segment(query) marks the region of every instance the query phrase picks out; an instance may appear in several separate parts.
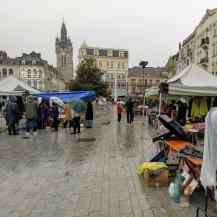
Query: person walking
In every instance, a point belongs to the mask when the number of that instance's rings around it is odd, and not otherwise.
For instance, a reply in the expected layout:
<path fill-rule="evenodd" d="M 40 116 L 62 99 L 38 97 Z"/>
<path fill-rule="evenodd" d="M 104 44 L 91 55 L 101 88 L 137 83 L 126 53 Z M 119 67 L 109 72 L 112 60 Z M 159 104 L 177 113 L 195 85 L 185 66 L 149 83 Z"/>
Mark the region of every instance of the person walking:
<path fill-rule="evenodd" d="M 54 102 L 52 102 L 51 115 L 51 116 L 53 120 L 53 124 L 54 130 L 52 131 L 58 131 L 58 123 L 59 125 L 58 121 L 59 115 L 59 110 L 58 105 Z"/>
<path fill-rule="evenodd" d="M 38 112 L 38 108 L 36 102 L 34 102 L 33 96 L 28 96 L 27 101 L 25 108 L 25 112 L 27 121 L 26 137 L 29 137 L 30 135 L 30 128 L 34 129 L 33 130 L 33 134 L 36 135 L 37 135 L 37 124 Z"/>
<path fill-rule="evenodd" d="M 85 117 L 86 122 L 85 123 L 85 127 L 88 128 L 92 128 L 93 124 L 93 106 L 90 100 L 89 100 L 87 104 L 87 107 Z"/>
<path fill-rule="evenodd" d="M 12 96 L 11 96 L 9 101 L 7 105 L 6 106 L 6 110 L 5 108 L 6 114 L 6 118 L 8 126 L 8 131 L 9 135 L 12 135 L 12 131 L 14 136 L 15 135 L 19 134 L 16 132 L 15 125 L 16 121 L 19 116 L 19 109 L 16 103 L 16 97 Z"/>
<path fill-rule="evenodd" d="M 126 105 L 127 119 L 127 123 L 132 123 L 133 119 L 133 110 L 134 104 L 131 99 L 131 97 L 127 103 L 126 101 Z"/>
<path fill-rule="evenodd" d="M 118 102 L 117 107 L 118 121 L 119 123 L 121 120 L 121 114 L 123 111 L 123 106 L 119 103 Z"/>
<path fill-rule="evenodd" d="M 67 126 L 68 123 L 69 127 L 70 129 L 72 125 L 72 109 L 70 104 L 68 102 L 64 107 L 64 111 L 65 115 L 63 127 L 64 128 L 68 127 Z"/>
<path fill-rule="evenodd" d="M 42 107 L 42 116 L 43 124 L 43 128 L 50 128 L 50 108 L 49 103 L 48 101 L 44 101 Z"/>
<path fill-rule="evenodd" d="M 73 133 L 72 134 L 80 133 L 80 113 L 74 110 L 73 111 L 73 117 L 74 115 L 73 124 Z"/>
<path fill-rule="evenodd" d="M 44 101 L 41 101 L 38 107 L 38 122 L 37 120 L 38 124 L 38 128 L 40 129 L 43 129 L 44 128 L 43 125 L 43 105 Z"/>

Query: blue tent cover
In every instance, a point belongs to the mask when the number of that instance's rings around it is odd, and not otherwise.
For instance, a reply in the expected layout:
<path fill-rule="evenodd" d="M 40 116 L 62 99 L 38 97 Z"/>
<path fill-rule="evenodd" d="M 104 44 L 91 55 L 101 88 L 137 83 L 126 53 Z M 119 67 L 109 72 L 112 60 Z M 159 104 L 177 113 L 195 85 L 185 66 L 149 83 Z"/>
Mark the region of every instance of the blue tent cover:
<path fill-rule="evenodd" d="M 85 101 L 90 100 L 96 98 L 96 93 L 93 91 L 72 91 L 70 92 L 42 92 L 34 94 L 35 96 L 42 97 L 44 99 L 48 100 L 52 97 L 54 97 L 54 96 L 59 98 L 65 103 L 66 103 L 70 100 L 75 99 L 81 99 Z"/>

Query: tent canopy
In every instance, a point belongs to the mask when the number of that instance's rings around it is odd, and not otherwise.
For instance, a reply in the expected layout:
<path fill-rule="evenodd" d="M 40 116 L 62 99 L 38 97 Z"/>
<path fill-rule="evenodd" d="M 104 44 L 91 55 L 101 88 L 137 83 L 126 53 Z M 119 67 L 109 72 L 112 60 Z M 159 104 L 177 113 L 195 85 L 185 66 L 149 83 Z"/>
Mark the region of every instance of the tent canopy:
<path fill-rule="evenodd" d="M 44 99 L 48 100 L 52 97 L 57 97 L 61 99 L 64 103 L 66 103 L 73 99 L 81 99 L 86 101 L 92 99 L 96 97 L 96 93 L 93 91 L 73 91 L 69 92 L 49 92 L 33 94 Z"/>
<path fill-rule="evenodd" d="M 174 76 L 167 81 L 169 85 L 169 94 L 174 95 L 178 95 L 199 96 L 217 96 L 217 77 L 208 72 L 195 64 L 191 64 L 178 74 Z"/>
<path fill-rule="evenodd" d="M 31 94 L 38 93 L 39 91 L 29 86 L 25 83 L 24 82 L 19 80 L 15 77 L 11 75 L 0 81 L 0 95 L 21 95 L 26 91 L 27 91 Z"/>

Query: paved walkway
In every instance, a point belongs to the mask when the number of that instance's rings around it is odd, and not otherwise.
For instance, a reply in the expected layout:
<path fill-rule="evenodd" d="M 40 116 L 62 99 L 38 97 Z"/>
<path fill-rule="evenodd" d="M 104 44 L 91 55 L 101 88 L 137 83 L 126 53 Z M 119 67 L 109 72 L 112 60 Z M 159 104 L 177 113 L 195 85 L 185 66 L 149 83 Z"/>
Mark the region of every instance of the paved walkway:
<path fill-rule="evenodd" d="M 69 129 L 60 129 L 59 132 L 51 132 L 51 130 L 45 130 L 39 131 L 38 137 L 33 137 L 29 139 L 23 139 L 21 135 L 17 136 L 7 136 L 6 133 L 0 133 L 0 217 L 71 217 L 75 216 L 92 217 L 151 217 L 156 216 L 183 217 L 191 217 L 195 216 L 195 208 L 200 205 L 197 195 L 192 200 L 192 206 L 187 209 L 181 208 L 170 200 L 168 193 L 168 188 L 147 188 L 142 178 L 136 175 L 136 169 L 141 162 L 149 159 L 156 152 L 156 148 L 151 142 L 149 129 L 145 128 L 144 143 L 142 146 L 141 133 L 141 121 L 136 121 L 135 126 L 125 124 L 125 119 L 119 124 L 113 121 L 109 124 L 105 124 L 106 118 L 104 118 L 103 112 L 99 111 L 96 115 L 96 123 L 94 129 L 83 129 L 80 135 L 71 135 Z M 97 141 L 82 142 L 78 142 L 78 138 L 95 138 Z"/>

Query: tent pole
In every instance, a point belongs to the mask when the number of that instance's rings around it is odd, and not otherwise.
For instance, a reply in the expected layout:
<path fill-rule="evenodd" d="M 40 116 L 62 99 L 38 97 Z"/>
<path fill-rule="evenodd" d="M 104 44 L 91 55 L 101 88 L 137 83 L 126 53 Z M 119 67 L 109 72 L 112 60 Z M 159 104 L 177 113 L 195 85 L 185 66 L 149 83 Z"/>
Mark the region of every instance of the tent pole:
<path fill-rule="evenodd" d="M 158 115 L 159 117 L 161 113 L 161 109 L 162 99 L 162 93 L 160 91 L 159 100 L 159 106 Z"/>

